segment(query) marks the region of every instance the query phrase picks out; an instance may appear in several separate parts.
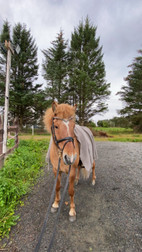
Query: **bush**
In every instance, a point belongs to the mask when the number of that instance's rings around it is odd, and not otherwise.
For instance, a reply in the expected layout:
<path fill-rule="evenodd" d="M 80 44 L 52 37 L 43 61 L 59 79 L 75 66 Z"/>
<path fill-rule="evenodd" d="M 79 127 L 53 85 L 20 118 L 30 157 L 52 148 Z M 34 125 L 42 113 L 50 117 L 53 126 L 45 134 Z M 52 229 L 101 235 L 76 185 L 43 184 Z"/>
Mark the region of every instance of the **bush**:
<path fill-rule="evenodd" d="M 101 120 L 97 122 L 98 127 L 109 127 L 109 125 L 108 120 Z"/>
<path fill-rule="evenodd" d="M 136 115 L 135 114 L 132 118 L 133 126 L 135 132 L 140 132 L 141 134 L 142 130 L 142 114 L 140 113 Z"/>
<path fill-rule="evenodd" d="M 89 123 L 85 123 L 85 126 L 93 128 L 97 127 L 96 126 L 95 122 L 91 121 L 87 122 Z"/>

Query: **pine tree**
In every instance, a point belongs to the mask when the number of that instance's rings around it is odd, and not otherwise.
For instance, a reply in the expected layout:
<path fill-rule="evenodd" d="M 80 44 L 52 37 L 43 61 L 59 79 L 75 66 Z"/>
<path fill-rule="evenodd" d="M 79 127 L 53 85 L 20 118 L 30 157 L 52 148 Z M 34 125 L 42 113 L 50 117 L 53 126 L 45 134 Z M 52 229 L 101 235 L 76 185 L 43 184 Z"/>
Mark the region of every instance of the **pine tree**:
<path fill-rule="evenodd" d="M 4 21 L 4 22 L 0 36 L 0 41 L 1 45 L 0 50 L 0 106 L 4 106 L 5 89 L 5 77 L 6 67 L 6 63 L 7 51 L 5 47 L 5 40 L 10 41 L 10 26 L 8 22 L 9 21 Z"/>
<path fill-rule="evenodd" d="M 65 102 L 66 97 L 67 79 L 67 61 L 68 57 L 67 46 L 67 41 L 64 40 L 62 31 L 60 31 L 60 32 L 57 36 L 56 40 L 52 42 L 52 47 L 46 50 L 43 50 L 44 57 L 45 57 L 43 65 L 44 77 L 47 82 L 47 87 L 46 89 L 47 95 L 52 102 L 55 98 L 60 103 Z"/>
<path fill-rule="evenodd" d="M 11 70 L 12 72 L 11 76 L 10 95 L 10 108 L 11 114 L 15 117 L 16 115 L 19 119 L 19 124 L 22 129 L 23 125 L 29 122 L 31 123 L 34 118 L 33 101 L 34 95 L 37 91 L 40 86 L 41 88 L 41 85 L 34 85 L 34 81 L 37 80 L 38 73 L 37 54 L 37 48 L 35 44 L 35 41 L 32 36 L 30 30 L 27 30 L 26 25 L 21 25 L 23 24 L 17 23 L 13 29 L 13 34 L 12 41 L 14 45 L 19 45 L 20 47 L 20 53 L 18 54 L 15 53 L 12 58 Z"/>
<path fill-rule="evenodd" d="M 107 84 L 105 78 L 105 66 L 103 60 L 102 47 L 99 46 L 99 38 L 96 38 L 96 32 L 97 28 L 91 25 L 89 21 L 88 17 L 87 17 L 84 25 L 82 21 L 78 27 L 74 29 L 74 33 L 72 34 L 70 52 L 70 67 L 69 71 L 70 81 L 69 87 L 70 95 L 69 100 L 73 103 L 78 103 L 78 115 L 80 124 L 85 124 L 89 119 L 97 113 L 104 112 L 107 108 L 106 100 L 110 94 L 109 88 L 111 84 Z"/>
<path fill-rule="evenodd" d="M 142 131 L 142 50 L 139 50 L 139 56 L 136 57 L 133 62 L 129 67 L 131 67 L 131 69 L 128 74 L 128 75 L 125 79 L 125 80 L 127 83 L 127 85 L 122 86 L 121 91 L 116 94 L 119 94 L 121 96 L 121 100 L 124 101 L 126 106 L 121 110 L 120 109 L 120 114 L 126 115 L 130 117 L 132 119 L 133 123 L 133 125 L 138 129 L 136 130 Z"/>

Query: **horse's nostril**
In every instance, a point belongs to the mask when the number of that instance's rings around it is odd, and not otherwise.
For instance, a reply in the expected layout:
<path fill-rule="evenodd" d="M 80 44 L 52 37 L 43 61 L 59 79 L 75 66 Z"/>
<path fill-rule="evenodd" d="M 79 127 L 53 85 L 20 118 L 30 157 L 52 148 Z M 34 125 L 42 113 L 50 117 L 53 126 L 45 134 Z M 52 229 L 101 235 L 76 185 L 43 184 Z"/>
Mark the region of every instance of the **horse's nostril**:
<path fill-rule="evenodd" d="M 64 158 L 65 162 L 68 164 L 70 161 L 67 155 L 65 155 Z"/>
<path fill-rule="evenodd" d="M 70 165 L 73 164 L 76 159 L 76 156 L 78 155 L 74 155 L 68 156 L 66 153 L 63 157 L 64 162 L 66 165 Z"/>
<path fill-rule="evenodd" d="M 64 156 L 63 160 L 64 158 L 64 162 L 66 165 L 70 165 L 72 163 L 70 157 L 68 155 L 64 155 Z"/>

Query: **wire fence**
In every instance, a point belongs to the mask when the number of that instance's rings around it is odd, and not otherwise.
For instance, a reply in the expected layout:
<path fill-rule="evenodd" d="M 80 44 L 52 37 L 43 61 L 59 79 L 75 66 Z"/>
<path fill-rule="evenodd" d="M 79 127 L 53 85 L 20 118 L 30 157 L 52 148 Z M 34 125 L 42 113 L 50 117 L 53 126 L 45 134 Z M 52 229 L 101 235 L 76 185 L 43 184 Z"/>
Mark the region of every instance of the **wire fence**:
<path fill-rule="evenodd" d="M 12 152 L 15 148 L 17 148 L 19 143 L 18 134 L 18 120 L 16 120 L 14 121 L 14 125 L 12 126 L 8 126 L 8 141 L 12 139 L 16 140 L 14 142 L 14 146 L 8 149 L 7 149 L 6 153 L 3 153 L 3 132 L 4 134 L 3 125 L 2 115 L 0 115 L 0 169 L 3 166 L 4 162 L 4 160 L 8 154 Z M 11 132 L 15 134 L 13 135 L 11 135 Z"/>

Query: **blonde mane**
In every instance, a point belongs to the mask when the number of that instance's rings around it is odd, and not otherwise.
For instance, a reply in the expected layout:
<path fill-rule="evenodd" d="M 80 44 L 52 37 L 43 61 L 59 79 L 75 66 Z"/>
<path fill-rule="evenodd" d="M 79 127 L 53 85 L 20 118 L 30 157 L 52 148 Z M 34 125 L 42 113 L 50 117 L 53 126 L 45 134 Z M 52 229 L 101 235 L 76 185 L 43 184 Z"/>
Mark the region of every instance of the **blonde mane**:
<path fill-rule="evenodd" d="M 76 106 L 74 106 L 74 107 L 68 104 L 59 104 L 54 102 L 51 108 L 47 109 L 44 116 L 44 121 L 43 119 L 46 128 L 49 133 L 51 133 L 52 120 L 54 116 L 59 117 L 63 119 L 67 119 L 73 116 L 75 116 Z M 54 113 L 53 111 L 54 109 Z"/>

